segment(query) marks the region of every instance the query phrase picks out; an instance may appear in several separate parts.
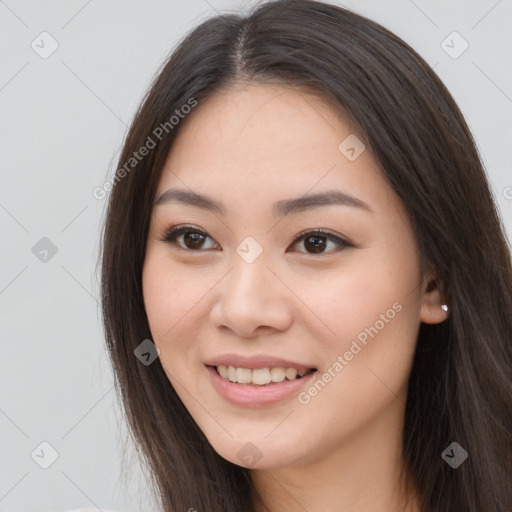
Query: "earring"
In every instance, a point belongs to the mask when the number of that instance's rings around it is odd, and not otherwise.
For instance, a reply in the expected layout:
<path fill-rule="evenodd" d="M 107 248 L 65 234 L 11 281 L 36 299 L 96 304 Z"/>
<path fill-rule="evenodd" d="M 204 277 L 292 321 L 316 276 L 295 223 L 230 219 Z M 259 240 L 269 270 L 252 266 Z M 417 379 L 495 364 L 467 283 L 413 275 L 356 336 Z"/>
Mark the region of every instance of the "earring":
<path fill-rule="evenodd" d="M 446 304 L 442 304 L 444 305 L 441 305 L 441 309 L 443 309 L 443 311 L 447 312 L 448 310 L 448 306 Z"/>

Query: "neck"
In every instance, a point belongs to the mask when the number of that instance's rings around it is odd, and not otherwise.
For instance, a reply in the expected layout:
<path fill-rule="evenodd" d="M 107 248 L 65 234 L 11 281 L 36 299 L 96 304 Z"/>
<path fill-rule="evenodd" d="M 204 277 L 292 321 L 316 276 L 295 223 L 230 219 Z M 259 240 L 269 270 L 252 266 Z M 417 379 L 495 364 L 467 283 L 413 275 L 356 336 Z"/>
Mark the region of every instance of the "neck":
<path fill-rule="evenodd" d="M 287 468 L 255 469 L 251 471 L 252 481 L 264 504 L 256 504 L 256 512 L 294 512 L 298 510 L 306 510 L 310 512 L 321 512 L 339 510 L 346 512 L 420 512 L 416 495 L 407 497 L 405 491 L 405 482 L 401 475 L 406 475 L 402 458 L 403 415 L 397 415 L 396 411 L 390 411 L 387 418 L 380 416 L 377 421 L 367 424 L 364 429 L 352 434 L 340 448 L 319 454 L 315 458 Z"/>

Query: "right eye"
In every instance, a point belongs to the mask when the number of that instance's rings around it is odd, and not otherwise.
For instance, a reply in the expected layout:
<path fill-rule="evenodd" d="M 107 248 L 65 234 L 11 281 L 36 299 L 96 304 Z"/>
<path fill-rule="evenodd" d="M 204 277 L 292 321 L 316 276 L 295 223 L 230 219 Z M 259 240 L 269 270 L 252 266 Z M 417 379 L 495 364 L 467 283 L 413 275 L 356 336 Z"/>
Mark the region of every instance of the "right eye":
<path fill-rule="evenodd" d="M 197 251 L 204 248 L 204 241 L 209 238 L 212 240 L 205 232 L 200 229 L 193 226 L 185 225 L 178 226 L 172 226 L 164 231 L 161 241 L 176 246 L 180 249 L 193 251 Z M 182 242 L 177 240 L 183 237 Z M 208 247 L 205 249 L 210 249 L 215 247 Z"/>

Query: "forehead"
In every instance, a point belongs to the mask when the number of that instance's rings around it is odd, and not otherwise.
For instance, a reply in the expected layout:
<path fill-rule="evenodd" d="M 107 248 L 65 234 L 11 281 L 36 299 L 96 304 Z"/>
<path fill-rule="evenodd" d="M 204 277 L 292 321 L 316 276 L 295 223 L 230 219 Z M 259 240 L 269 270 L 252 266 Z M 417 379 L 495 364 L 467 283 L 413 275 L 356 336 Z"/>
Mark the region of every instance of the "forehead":
<path fill-rule="evenodd" d="M 299 88 L 286 85 L 274 84 L 237 83 L 229 87 L 219 90 L 202 102 L 190 115 L 179 132 L 173 148 L 176 152 L 181 145 L 194 145 L 199 148 L 209 147 L 210 153 L 219 157 L 223 155 L 228 157 L 237 154 L 256 159 L 279 158 L 297 159 L 293 155 L 304 156 L 306 152 L 311 153 L 325 152 L 328 147 L 335 155 L 340 137 L 348 135 L 354 131 L 333 107 L 318 96 Z"/>
<path fill-rule="evenodd" d="M 257 196 L 265 197 L 269 202 L 334 188 L 361 198 L 365 202 L 376 202 L 375 194 L 385 195 L 387 186 L 368 148 L 352 161 L 340 149 L 340 143 L 346 140 L 363 142 L 355 133 L 350 123 L 340 115 L 340 111 L 318 96 L 303 89 L 286 85 L 242 83 L 218 91 L 199 104 L 183 121 L 167 159 L 159 185 L 158 195 L 171 186 L 179 185 L 204 194 L 222 196 L 228 202 L 234 200 L 234 194 L 250 203 Z"/>

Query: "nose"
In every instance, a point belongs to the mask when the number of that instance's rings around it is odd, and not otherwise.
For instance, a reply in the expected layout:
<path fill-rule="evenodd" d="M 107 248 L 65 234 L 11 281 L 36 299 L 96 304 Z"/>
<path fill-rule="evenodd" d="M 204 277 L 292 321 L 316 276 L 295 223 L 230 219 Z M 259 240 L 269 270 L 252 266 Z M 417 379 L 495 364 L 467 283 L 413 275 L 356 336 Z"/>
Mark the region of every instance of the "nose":
<path fill-rule="evenodd" d="M 215 289 L 215 304 L 211 312 L 211 320 L 214 327 L 218 329 L 229 329 L 241 337 L 252 338 L 278 331 L 285 331 L 292 324 L 292 305 L 291 301 L 292 293 L 278 276 L 276 271 L 267 266 L 267 262 L 262 256 L 250 264 L 236 255 L 233 267 Z"/>

